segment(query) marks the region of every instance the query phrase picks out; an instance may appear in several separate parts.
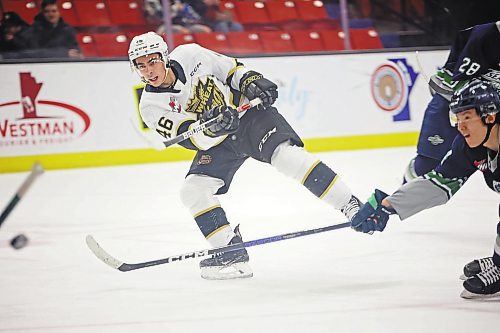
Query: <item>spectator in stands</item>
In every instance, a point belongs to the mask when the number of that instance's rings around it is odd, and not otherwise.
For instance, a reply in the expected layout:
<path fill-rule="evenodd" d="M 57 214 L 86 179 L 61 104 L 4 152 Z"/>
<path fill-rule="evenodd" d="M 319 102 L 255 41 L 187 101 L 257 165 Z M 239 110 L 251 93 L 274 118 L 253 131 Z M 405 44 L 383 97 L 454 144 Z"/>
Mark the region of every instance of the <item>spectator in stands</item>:
<path fill-rule="evenodd" d="M 239 23 L 234 21 L 231 12 L 226 10 L 221 10 L 220 5 L 220 0 L 186 0 L 186 2 L 190 4 L 203 18 L 206 24 L 212 28 L 212 30 L 226 33 L 230 31 L 243 31 L 244 27 Z"/>
<path fill-rule="evenodd" d="M 61 16 L 56 0 L 43 0 L 41 6 L 41 12 L 35 17 L 33 26 L 31 27 L 30 46 L 34 51 L 35 57 L 46 58 L 81 58 L 82 56 L 80 52 L 74 28 L 66 23 Z"/>
<path fill-rule="evenodd" d="M 2 14 L 2 19 L 0 23 L 0 50 L 1 58 L 7 59 L 18 58 L 22 58 L 22 51 L 28 47 L 26 32 L 29 26 L 24 20 L 22 20 L 18 14 L 14 12 L 6 12 Z"/>
<path fill-rule="evenodd" d="M 172 29 L 173 33 L 207 33 L 212 31 L 212 29 L 203 23 L 203 19 L 193 8 L 193 7 L 181 0 L 175 0 L 171 2 Z M 160 0 L 146 0 L 144 4 L 144 12 L 146 20 L 150 23 L 154 23 L 161 24 L 157 30 L 157 33 L 161 35 L 166 32 L 163 23 L 163 8 Z"/>

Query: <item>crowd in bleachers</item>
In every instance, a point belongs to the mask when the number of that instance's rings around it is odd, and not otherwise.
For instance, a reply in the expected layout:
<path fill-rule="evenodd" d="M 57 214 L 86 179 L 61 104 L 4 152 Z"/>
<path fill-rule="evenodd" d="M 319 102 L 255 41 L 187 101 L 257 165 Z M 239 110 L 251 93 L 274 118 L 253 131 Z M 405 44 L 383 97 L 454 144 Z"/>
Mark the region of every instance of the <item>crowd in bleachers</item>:
<path fill-rule="evenodd" d="M 169 10 L 171 16 L 175 45 L 195 42 L 219 52 L 231 54 L 248 54 L 294 52 L 334 51 L 345 49 L 344 34 L 340 28 L 340 15 L 338 1 L 302 0 L 171 0 Z M 125 57 L 129 41 L 134 35 L 148 31 L 164 32 L 163 17 L 164 10 L 161 0 L 56 0 L 3 0 L 0 45 L 0 53 L 3 58 L 42 58 Z M 353 21 L 349 30 L 351 49 L 378 49 L 384 47 L 370 19 L 361 16 Z M 357 2 L 369 5 L 369 1 L 358 0 Z"/>

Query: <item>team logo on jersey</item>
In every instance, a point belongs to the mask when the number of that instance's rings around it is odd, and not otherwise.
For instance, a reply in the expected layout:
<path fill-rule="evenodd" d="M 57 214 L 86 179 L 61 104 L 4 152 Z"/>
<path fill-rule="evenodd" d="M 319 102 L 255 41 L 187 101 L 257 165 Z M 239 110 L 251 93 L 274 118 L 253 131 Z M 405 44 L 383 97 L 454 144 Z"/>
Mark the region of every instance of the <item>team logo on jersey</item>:
<path fill-rule="evenodd" d="M 177 99 L 175 97 L 171 96 L 170 95 L 170 99 L 169 106 L 172 112 L 175 112 L 180 113 L 181 111 L 181 106 Z"/>
<path fill-rule="evenodd" d="M 211 78 L 207 78 L 205 83 L 199 79 L 194 87 L 193 92 L 192 98 L 188 101 L 187 106 L 187 112 L 200 113 L 200 114 L 205 110 L 209 110 L 217 106 L 223 105 L 227 104 L 225 102 L 224 96 L 221 90 Z"/>
<path fill-rule="evenodd" d="M 486 159 L 482 159 L 484 160 L 476 161 L 476 160 L 473 162 L 477 169 L 483 172 L 486 170 L 487 170 L 488 166 Z"/>
<path fill-rule="evenodd" d="M 205 165 L 211 163 L 212 159 L 213 158 L 209 155 L 201 155 L 199 159 L 197 164 L 200 165 Z"/>
<path fill-rule="evenodd" d="M 444 141 L 444 139 L 440 137 L 440 136 L 436 134 L 437 135 L 430 136 L 426 139 L 434 146 L 436 146 L 443 143 Z"/>
<path fill-rule="evenodd" d="M 500 192 L 500 182 L 493 180 L 492 185 L 495 192 Z"/>
<path fill-rule="evenodd" d="M 408 64 L 406 58 L 394 58 L 387 61 L 376 68 L 371 78 L 371 94 L 377 106 L 384 111 L 391 113 L 394 121 L 403 121 L 410 120 L 409 100 L 409 96 L 414 86 L 416 80 L 419 74 L 414 71 L 413 67 Z"/>
<path fill-rule="evenodd" d="M 42 87 L 43 83 L 38 81 L 29 73 L 20 73 L 21 98 L 17 101 L 12 101 L 4 103 L 0 103 L 0 147 L 15 146 L 36 146 L 59 143 L 63 143 L 71 141 L 81 136 L 89 129 L 91 122 L 90 117 L 82 110 L 72 105 L 57 101 L 47 100 L 38 100 L 37 98 Z"/>

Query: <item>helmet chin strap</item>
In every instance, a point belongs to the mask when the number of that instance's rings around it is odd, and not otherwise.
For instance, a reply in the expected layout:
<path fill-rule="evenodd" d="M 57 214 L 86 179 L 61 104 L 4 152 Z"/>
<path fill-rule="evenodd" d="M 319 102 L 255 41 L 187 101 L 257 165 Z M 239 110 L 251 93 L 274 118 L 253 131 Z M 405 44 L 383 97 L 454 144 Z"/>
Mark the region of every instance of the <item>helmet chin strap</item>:
<path fill-rule="evenodd" d="M 486 124 L 487 128 L 487 132 L 484 139 L 479 146 L 481 146 L 487 142 L 489 138 L 493 127 L 494 127 L 495 123 L 489 123 L 491 124 Z"/>
<path fill-rule="evenodd" d="M 162 84 L 161 85 L 165 84 L 166 79 L 167 80 L 169 69 L 170 71 L 170 67 L 167 67 L 166 65 L 165 71 L 165 75 L 162 81 Z M 173 86 L 171 85 L 167 86 L 169 87 Z"/>

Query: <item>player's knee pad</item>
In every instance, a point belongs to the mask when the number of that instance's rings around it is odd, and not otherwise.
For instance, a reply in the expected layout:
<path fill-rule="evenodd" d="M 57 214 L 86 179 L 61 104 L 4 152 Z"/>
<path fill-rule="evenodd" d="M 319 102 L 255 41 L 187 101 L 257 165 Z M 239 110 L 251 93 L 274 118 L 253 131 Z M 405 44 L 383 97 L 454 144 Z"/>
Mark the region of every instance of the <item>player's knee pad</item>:
<path fill-rule="evenodd" d="M 301 147 L 291 145 L 287 142 L 279 145 L 274 152 L 271 163 L 278 171 L 301 182 L 305 187 L 315 195 L 338 209 L 344 206 L 349 200 L 352 194 L 350 190 L 342 181 L 335 172 L 315 156 L 307 152 Z"/>
<path fill-rule="evenodd" d="M 224 185 L 224 182 L 220 179 L 198 174 L 192 174 L 187 176 L 180 190 L 180 198 L 185 207 L 189 209 L 190 213 L 194 216 L 207 209 L 213 206 L 220 206 L 220 202 L 214 194 L 216 193 L 218 189 Z"/>
<path fill-rule="evenodd" d="M 311 166 L 320 161 L 317 157 L 305 151 L 303 147 L 291 145 L 290 142 L 286 141 L 277 146 L 271 158 L 271 165 L 277 169 L 281 173 L 298 181 L 302 181 L 303 177 L 311 167 Z"/>

